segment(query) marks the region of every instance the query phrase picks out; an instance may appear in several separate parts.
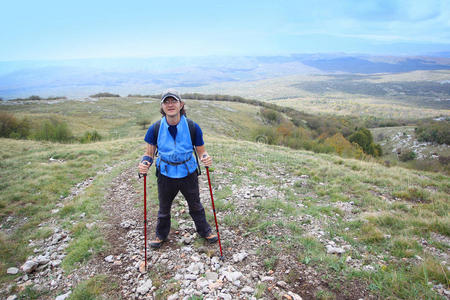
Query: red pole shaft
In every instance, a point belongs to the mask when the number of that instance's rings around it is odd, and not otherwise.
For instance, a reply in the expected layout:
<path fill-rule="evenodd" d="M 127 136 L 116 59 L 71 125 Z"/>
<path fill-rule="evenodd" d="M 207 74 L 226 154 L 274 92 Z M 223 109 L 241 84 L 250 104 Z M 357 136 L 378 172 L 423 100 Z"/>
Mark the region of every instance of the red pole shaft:
<path fill-rule="evenodd" d="M 147 196 L 146 189 L 146 180 L 147 174 L 144 174 L 144 234 L 145 246 L 144 244 L 145 252 L 145 256 L 144 260 L 145 266 L 145 271 L 147 268 L 147 216 L 146 211 L 147 213 L 146 205 L 146 201 Z"/>
<path fill-rule="evenodd" d="M 218 239 L 220 250 L 221 257 L 223 257 L 221 243 L 219 231 L 216 215 L 215 207 L 214 202 L 212 190 L 210 177 L 209 172 L 209 167 L 206 167 L 207 174 L 209 186 L 211 198 L 213 211 L 215 220 L 216 229 L 218 237 Z"/>

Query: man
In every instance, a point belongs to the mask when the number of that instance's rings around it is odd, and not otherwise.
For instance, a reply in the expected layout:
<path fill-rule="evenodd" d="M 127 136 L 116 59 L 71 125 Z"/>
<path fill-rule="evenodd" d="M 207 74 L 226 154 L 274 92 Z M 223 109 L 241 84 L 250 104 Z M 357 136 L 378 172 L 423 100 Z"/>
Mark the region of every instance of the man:
<path fill-rule="evenodd" d="M 145 137 L 147 143 L 145 153 L 139 166 L 140 174 L 146 174 L 154 159 L 156 148 L 158 148 L 159 155 L 156 161 L 159 207 L 155 240 L 150 241 L 150 246 L 158 249 L 167 238 L 170 230 L 171 208 L 173 200 L 180 190 L 189 205 L 189 212 L 194 222 L 198 234 L 210 243 L 214 243 L 218 240 L 217 235 L 213 234 L 205 216 L 205 211 L 200 201 L 197 168 L 197 161 L 193 154 L 193 146 L 195 146 L 201 161 L 207 167 L 211 166 L 213 160 L 206 151 L 200 126 L 186 118 L 185 107 L 185 102 L 181 100 L 180 94 L 176 90 L 170 89 L 161 94 L 161 109 L 162 119 L 150 126 Z M 191 126 L 195 126 L 195 136 L 191 137 Z"/>

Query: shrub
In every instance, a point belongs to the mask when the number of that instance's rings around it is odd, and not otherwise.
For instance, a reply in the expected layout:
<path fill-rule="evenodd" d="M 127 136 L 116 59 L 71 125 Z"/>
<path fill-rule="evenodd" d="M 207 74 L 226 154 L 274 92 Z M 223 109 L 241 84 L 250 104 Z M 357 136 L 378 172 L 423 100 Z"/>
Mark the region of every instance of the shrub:
<path fill-rule="evenodd" d="M 278 112 L 272 109 L 266 108 L 261 108 L 261 115 L 266 122 L 273 124 L 278 124 L 280 123 L 282 119 L 282 115 Z"/>
<path fill-rule="evenodd" d="M 59 96 L 43 98 L 39 96 L 35 95 L 33 95 L 26 98 L 16 98 L 11 100 L 20 101 L 38 100 L 52 100 L 67 99 L 67 97 L 63 96 Z"/>
<path fill-rule="evenodd" d="M 376 157 L 379 157 L 383 155 L 383 153 L 382 148 L 380 144 L 376 144 L 374 143 L 373 142 L 372 147 L 373 150 L 372 150 L 374 154 L 372 154 Z"/>
<path fill-rule="evenodd" d="M 295 129 L 294 125 L 290 122 L 284 122 L 278 126 L 276 130 L 278 135 L 284 138 L 285 138 L 292 135 Z"/>
<path fill-rule="evenodd" d="M 18 125 L 18 122 L 14 115 L 4 112 L 0 112 L 0 136 L 3 137 L 9 137 L 10 134 L 15 131 Z"/>
<path fill-rule="evenodd" d="M 255 131 L 254 136 L 255 136 L 254 141 L 256 142 L 274 145 L 275 143 L 276 145 L 278 141 L 277 136 L 276 129 L 272 128 L 273 127 L 263 126 L 265 127 L 260 127 Z"/>
<path fill-rule="evenodd" d="M 89 96 L 93 98 L 108 97 L 120 97 L 120 95 L 116 94 L 109 93 L 107 92 L 101 92 L 103 93 L 99 93 Z"/>
<path fill-rule="evenodd" d="M 351 157 L 355 158 L 359 157 L 360 151 L 350 142 L 346 139 L 345 139 L 343 135 L 339 133 L 338 133 L 330 137 L 329 137 L 324 140 L 324 144 L 329 146 L 333 148 L 335 152 L 342 156 L 347 157 Z"/>
<path fill-rule="evenodd" d="M 34 138 L 37 140 L 44 140 L 56 142 L 68 142 L 73 139 L 71 131 L 68 127 L 67 123 L 53 119 L 49 120 L 45 120 L 36 131 L 34 134 Z"/>
<path fill-rule="evenodd" d="M 143 127 L 142 128 L 143 130 L 147 129 L 147 127 L 151 122 L 151 120 L 149 119 L 144 118 L 142 119 L 141 119 L 136 122 L 138 126 L 139 125 Z"/>
<path fill-rule="evenodd" d="M 22 138 L 27 138 L 30 134 L 31 125 L 30 121 L 26 118 L 19 120 L 13 115 L 5 112 L 0 112 L 0 137 L 13 138 L 19 139 Z"/>
<path fill-rule="evenodd" d="M 416 136 L 419 141 L 423 141 L 441 144 L 450 144 L 450 121 L 446 120 L 444 121 L 432 121 L 425 123 L 421 123 L 415 130 Z"/>
<path fill-rule="evenodd" d="M 354 142 L 358 144 L 363 148 L 364 152 L 368 153 L 371 143 L 373 143 L 373 138 L 369 130 L 365 128 L 361 128 L 350 136 L 349 139 L 350 142 Z"/>
<path fill-rule="evenodd" d="M 320 143 L 316 141 L 312 141 L 311 146 L 311 150 L 316 153 L 330 153 L 334 152 L 334 148 L 332 146 L 326 145 L 322 143 Z"/>
<path fill-rule="evenodd" d="M 406 162 L 407 161 L 414 160 L 417 156 L 415 152 L 411 150 L 404 150 L 406 151 L 401 151 L 401 152 L 398 157 L 400 161 Z"/>
<path fill-rule="evenodd" d="M 80 140 L 81 143 L 87 143 L 94 142 L 102 140 L 102 136 L 95 130 L 91 132 L 90 131 L 86 131 Z"/>
<path fill-rule="evenodd" d="M 356 143 L 361 146 L 362 150 L 363 148 L 364 153 L 377 157 L 377 156 L 381 156 L 382 154 L 381 146 L 373 142 L 373 138 L 371 133 L 368 129 L 364 128 L 360 128 L 360 129 L 351 135 L 349 137 L 349 141 L 352 142 Z"/>

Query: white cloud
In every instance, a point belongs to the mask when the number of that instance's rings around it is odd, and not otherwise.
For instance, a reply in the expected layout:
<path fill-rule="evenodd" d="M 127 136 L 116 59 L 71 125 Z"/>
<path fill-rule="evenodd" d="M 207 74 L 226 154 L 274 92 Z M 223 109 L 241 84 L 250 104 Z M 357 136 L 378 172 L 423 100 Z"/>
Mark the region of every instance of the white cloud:
<path fill-rule="evenodd" d="M 323 34 L 339 37 L 356 38 L 384 42 L 391 42 L 450 43 L 450 1 L 411 1 L 401 0 L 399 1 L 360 1 L 356 2 L 348 1 L 341 5 L 334 4 L 323 9 L 320 17 L 310 18 L 301 18 L 291 21 L 278 29 L 279 34 L 292 35 L 300 35 Z"/>

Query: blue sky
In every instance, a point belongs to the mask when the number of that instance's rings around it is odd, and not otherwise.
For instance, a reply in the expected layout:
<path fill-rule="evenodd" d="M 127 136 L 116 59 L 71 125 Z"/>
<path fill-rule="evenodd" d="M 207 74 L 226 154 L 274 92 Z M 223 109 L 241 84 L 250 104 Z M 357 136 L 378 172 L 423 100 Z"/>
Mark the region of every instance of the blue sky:
<path fill-rule="evenodd" d="M 450 51 L 450 0 L 409 0 L 293 1 L 243 1 L 166 1 L 69 1 L 30 1 L 16 0 L 0 2 L 0 61 L 113 57 L 197 56 L 212 55 L 287 55 L 293 53 L 332 53 L 336 52 L 403 55 Z"/>

